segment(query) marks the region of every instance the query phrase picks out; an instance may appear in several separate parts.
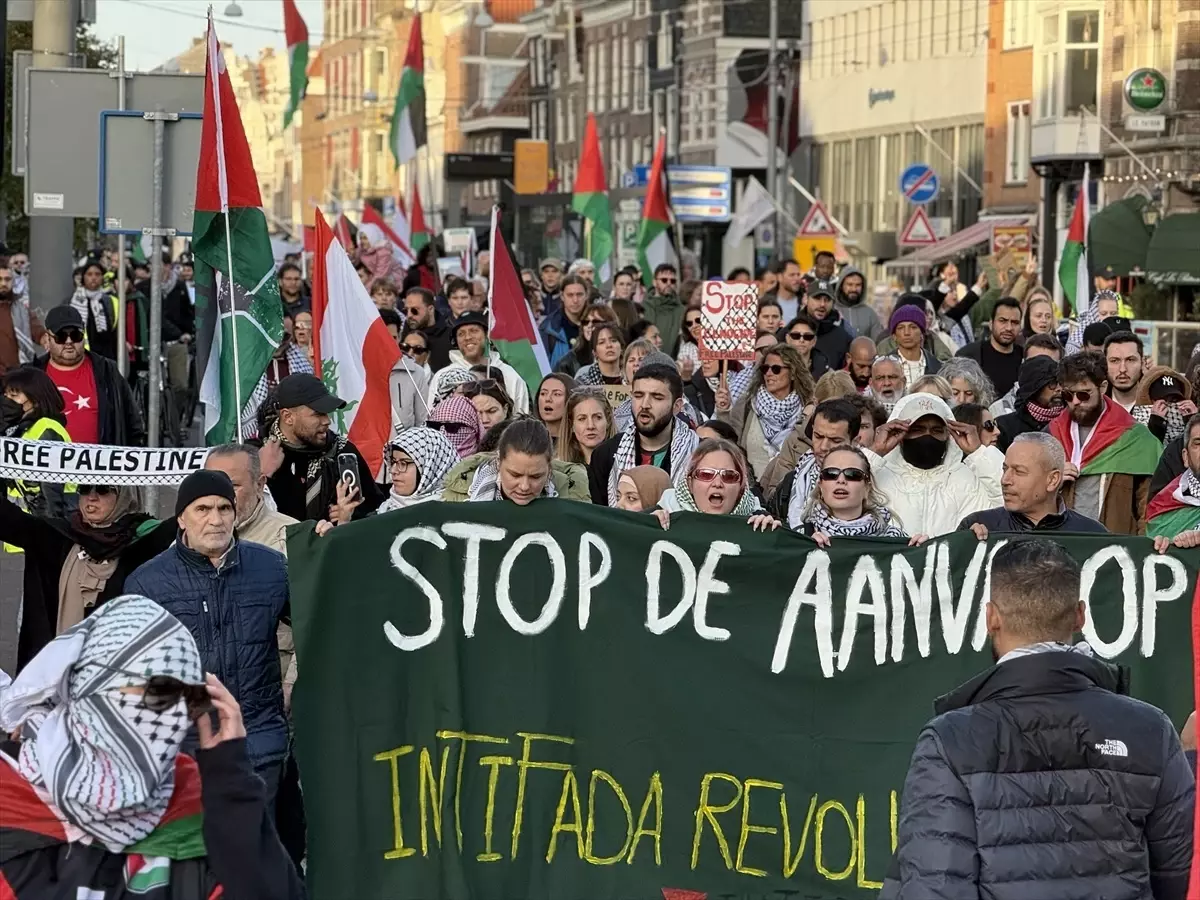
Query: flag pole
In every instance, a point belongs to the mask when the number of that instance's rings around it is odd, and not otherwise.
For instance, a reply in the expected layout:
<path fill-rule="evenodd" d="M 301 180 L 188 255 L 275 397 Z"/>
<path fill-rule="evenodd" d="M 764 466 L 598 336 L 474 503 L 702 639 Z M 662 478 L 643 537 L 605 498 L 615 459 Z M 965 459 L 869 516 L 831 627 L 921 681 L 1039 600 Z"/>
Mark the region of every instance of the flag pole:
<path fill-rule="evenodd" d="M 487 328 L 485 335 L 485 348 L 487 355 L 487 364 L 490 376 L 491 362 L 490 334 L 494 315 L 493 295 L 494 291 L 494 274 L 495 270 L 494 265 L 489 269 L 487 295 L 487 303 L 488 307 Z M 496 234 L 498 226 L 499 206 L 494 203 L 491 210 L 489 240 L 489 259 L 495 261 L 495 252 Z"/>

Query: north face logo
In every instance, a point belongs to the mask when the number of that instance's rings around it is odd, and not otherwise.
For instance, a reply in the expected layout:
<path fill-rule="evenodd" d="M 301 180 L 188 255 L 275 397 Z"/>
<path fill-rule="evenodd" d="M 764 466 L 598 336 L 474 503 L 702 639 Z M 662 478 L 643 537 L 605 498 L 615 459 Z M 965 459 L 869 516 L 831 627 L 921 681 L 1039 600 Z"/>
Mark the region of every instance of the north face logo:
<path fill-rule="evenodd" d="M 1112 739 L 1106 739 L 1105 741 L 1095 744 L 1094 747 L 1101 755 L 1119 757 L 1128 757 L 1128 750 L 1126 745 L 1123 741 Z"/>

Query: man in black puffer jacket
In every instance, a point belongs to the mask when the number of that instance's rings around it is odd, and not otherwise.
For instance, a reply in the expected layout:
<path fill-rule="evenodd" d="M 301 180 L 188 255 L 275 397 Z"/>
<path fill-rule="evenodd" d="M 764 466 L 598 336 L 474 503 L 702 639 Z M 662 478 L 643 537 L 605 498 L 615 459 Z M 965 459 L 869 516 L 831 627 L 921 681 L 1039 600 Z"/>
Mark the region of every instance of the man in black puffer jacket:
<path fill-rule="evenodd" d="M 897 850 L 879 900 L 1100 900 L 1184 900 L 1191 863 L 1195 778 L 1173 726 L 1161 710 L 1125 696 L 1128 671 L 1094 658 L 1089 647 L 1069 643 L 1084 623 L 1079 566 L 1059 544 L 1043 540 L 1017 540 L 995 553 L 986 622 L 998 664 L 934 703 L 937 715 L 920 734 L 905 784 L 898 823 Z"/>

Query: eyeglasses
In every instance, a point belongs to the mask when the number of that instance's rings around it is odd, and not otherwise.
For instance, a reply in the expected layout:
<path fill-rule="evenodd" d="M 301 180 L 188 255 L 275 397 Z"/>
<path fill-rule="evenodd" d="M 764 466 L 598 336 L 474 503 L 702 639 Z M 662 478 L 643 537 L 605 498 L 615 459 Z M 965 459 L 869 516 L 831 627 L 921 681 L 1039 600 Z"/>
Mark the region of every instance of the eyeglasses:
<path fill-rule="evenodd" d="M 607 324 L 607 320 L 603 318 L 589 318 L 584 320 L 583 325 L 593 327 L 604 324 Z"/>
<path fill-rule="evenodd" d="M 1091 390 L 1078 390 L 1074 391 L 1068 390 L 1062 390 L 1060 396 L 1063 403 L 1066 404 L 1073 398 L 1080 403 L 1086 403 L 1091 399 L 1092 395 Z"/>
<path fill-rule="evenodd" d="M 806 342 L 815 340 L 816 337 L 815 333 L 809 332 L 789 332 L 787 337 L 793 340 Z"/>
<path fill-rule="evenodd" d="M 428 421 L 427 426 L 437 430 L 441 430 L 449 434 L 457 434 L 470 427 L 463 423 L 455 422 L 450 422 Z"/>
<path fill-rule="evenodd" d="M 424 355 L 429 353 L 429 348 L 425 346 L 416 344 L 410 344 L 406 342 L 401 344 L 401 351 L 409 355 Z"/>
<path fill-rule="evenodd" d="M 821 469 L 820 476 L 820 481 L 831 482 L 837 481 L 839 477 L 843 477 L 847 482 L 861 482 L 867 479 L 867 474 L 864 470 L 854 467 L 841 468 L 831 467 Z"/>
<path fill-rule="evenodd" d="M 411 468 L 416 466 L 416 463 L 410 459 L 392 459 L 389 464 L 390 468 L 402 474 L 406 472 Z"/>
<path fill-rule="evenodd" d="M 117 492 L 117 487 L 109 485 L 78 485 L 76 493 L 80 496 L 84 496 L 94 492 L 97 496 L 104 497 Z"/>
<path fill-rule="evenodd" d="M 63 344 L 69 342 L 82 343 L 84 339 L 84 333 L 81 329 L 75 328 L 65 328 L 54 332 L 53 337 L 56 343 Z"/>
<path fill-rule="evenodd" d="M 735 485 L 741 483 L 742 479 L 741 473 L 733 469 L 724 469 L 706 468 L 698 468 L 692 472 L 692 476 L 698 481 L 704 483 L 708 483 L 718 479 L 724 484 L 729 485 Z"/>
<path fill-rule="evenodd" d="M 197 715 L 210 711 L 214 708 L 207 686 L 203 684 L 189 684 L 172 676 L 160 675 L 149 676 L 96 662 L 88 662 L 79 666 L 76 670 L 92 666 L 132 678 L 145 680 L 144 692 L 141 697 L 141 706 L 152 712 L 163 712 L 175 706 L 181 698 L 185 701 L 190 714 Z"/>
<path fill-rule="evenodd" d="M 768 372 L 772 374 L 777 375 L 784 373 L 787 369 L 784 365 L 778 364 L 772 364 L 770 365 L 764 365 L 761 367 L 763 372 Z"/>

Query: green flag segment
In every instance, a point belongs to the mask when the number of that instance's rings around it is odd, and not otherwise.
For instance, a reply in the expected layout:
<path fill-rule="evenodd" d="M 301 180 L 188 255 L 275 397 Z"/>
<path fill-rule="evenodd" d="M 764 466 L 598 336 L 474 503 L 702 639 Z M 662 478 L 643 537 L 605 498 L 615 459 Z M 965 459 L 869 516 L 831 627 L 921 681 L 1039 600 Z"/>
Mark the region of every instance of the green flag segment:
<path fill-rule="evenodd" d="M 414 18 L 410 29 L 406 54 L 393 109 L 389 139 L 389 143 L 397 168 L 415 158 L 419 148 L 426 145 L 426 127 L 423 49 L 421 17 L 418 13 Z"/>
<path fill-rule="evenodd" d="M 602 160 L 595 117 L 589 112 L 587 120 L 581 156 L 572 199 L 572 210 L 584 217 L 587 225 L 587 256 L 595 266 L 596 284 L 607 282 L 611 277 L 611 258 L 614 251 L 614 240 L 604 165 Z"/>

